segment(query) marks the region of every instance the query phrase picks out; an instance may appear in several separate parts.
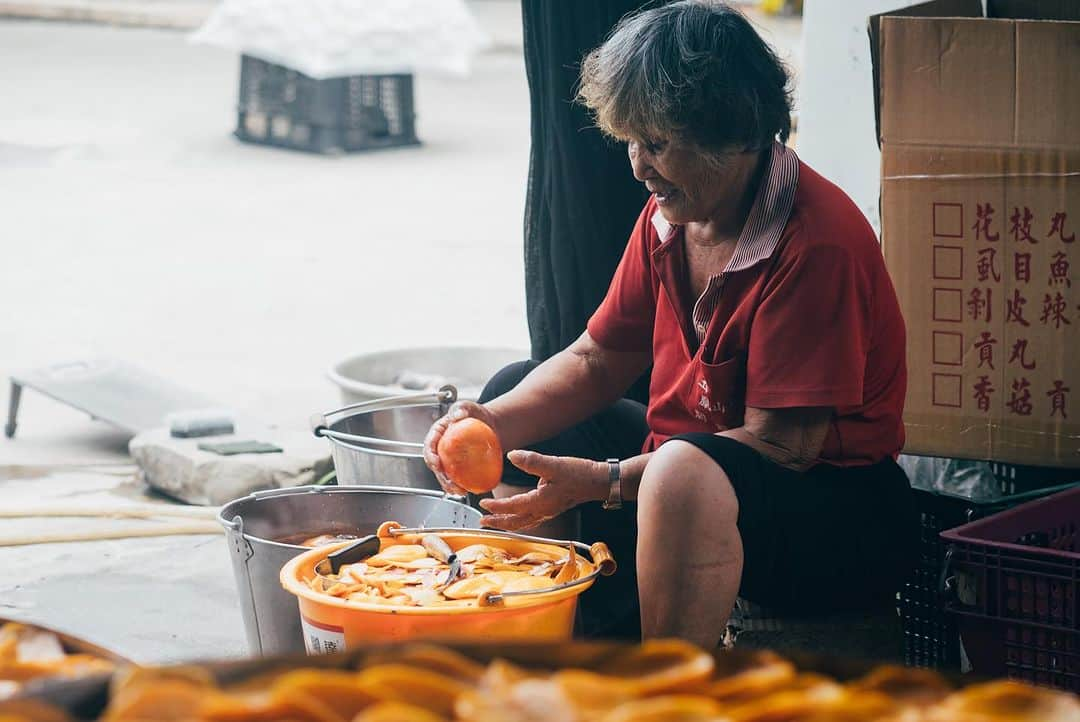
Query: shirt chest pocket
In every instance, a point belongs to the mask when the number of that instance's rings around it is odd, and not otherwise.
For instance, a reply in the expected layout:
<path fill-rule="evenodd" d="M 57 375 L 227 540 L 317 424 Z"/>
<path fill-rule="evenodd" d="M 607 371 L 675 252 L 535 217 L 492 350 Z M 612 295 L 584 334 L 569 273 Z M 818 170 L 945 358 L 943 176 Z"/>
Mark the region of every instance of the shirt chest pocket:
<path fill-rule="evenodd" d="M 684 400 L 687 409 L 694 418 L 714 431 L 722 431 L 743 425 L 745 394 L 745 355 L 739 355 L 717 364 L 704 362 L 699 354 L 691 364 L 691 383 L 688 387 Z"/>

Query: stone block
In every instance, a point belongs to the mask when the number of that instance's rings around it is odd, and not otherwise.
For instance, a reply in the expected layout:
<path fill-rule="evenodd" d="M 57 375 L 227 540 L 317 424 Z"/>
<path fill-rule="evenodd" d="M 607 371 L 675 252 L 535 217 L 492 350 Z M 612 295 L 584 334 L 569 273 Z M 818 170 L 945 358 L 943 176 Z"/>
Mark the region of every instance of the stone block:
<path fill-rule="evenodd" d="M 255 491 L 312 484 L 333 469 L 328 443 L 307 433 L 276 430 L 262 430 L 257 433 L 246 432 L 241 428 L 238 434 L 186 439 L 171 437 L 166 429 L 153 430 L 134 437 L 129 444 L 129 451 L 139 469 L 141 478 L 150 486 L 172 497 L 191 504 L 204 505 L 220 505 Z M 284 450 L 279 453 L 245 454 L 225 456 L 197 449 L 202 441 L 222 442 L 256 440 L 275 444 Z"/>

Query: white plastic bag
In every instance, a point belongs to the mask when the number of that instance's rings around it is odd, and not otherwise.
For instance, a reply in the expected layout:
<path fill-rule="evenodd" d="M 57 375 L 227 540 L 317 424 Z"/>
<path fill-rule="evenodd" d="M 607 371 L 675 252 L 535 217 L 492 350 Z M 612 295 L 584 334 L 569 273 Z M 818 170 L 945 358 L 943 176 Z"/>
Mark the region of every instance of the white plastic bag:
<path fill-rule="evenodd" d="M 353 75 L 406 73 L 418 70 L 435 70 L 457 75 L 467 74 L 472 55 L 490 45 L 490 40 L 472 16 L 462 0 L 222 0 L 203 26 L 190 37 L 191 41 L 233 50 L 293 69 L 318 79 Z"/>
<path fill-rule="evenodd" d="M 908 476 L 912 487 L 925 490 L 943 492 L 963 497 L 978 502 L 992 501 L 1002 496 L 1000 485 L 987 462 L 919 456 L 900 454 L 898 462 Z"/>

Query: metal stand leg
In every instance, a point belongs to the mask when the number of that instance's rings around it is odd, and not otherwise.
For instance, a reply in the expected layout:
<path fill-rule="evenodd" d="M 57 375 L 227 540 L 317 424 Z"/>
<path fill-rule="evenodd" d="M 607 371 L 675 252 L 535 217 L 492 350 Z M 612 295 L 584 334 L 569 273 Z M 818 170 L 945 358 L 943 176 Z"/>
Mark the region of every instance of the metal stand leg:
<path fill-rule="evenodd" d="M 22 386 L 14 381 L 12 381 L 10 391 L 9 402 L 8 419 L 4 429 L 5 436 L 10 439 L 14 437 L 16 426 L 16 419 L 21 398 Z"/>

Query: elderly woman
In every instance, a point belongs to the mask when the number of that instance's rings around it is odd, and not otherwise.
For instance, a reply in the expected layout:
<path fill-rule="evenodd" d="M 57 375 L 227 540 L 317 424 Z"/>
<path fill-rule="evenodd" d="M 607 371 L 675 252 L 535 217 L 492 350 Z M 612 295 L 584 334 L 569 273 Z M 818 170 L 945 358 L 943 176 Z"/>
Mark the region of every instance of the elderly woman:
<path fill-rule="evenodd" d="M 523 361 L 496 374 L 478 403 L 460 403 L 434 425 L 426 440 L 425 460 L 449 491 L 455 491 L 433 450 L 448 424 L 469 415 L 489 423 L 510 453 L 502 485 L 482 504 L 486 525 L 607 541 L 624 567 L 614 581 L 604 580 L 582 598 L 582 622 L 587 635 L 634 636 L 675 636 L 711 646 L 720 641 L 737 595 L 779 612 L 808 613 L 857 609 L 888 602 L 906 568 L 914 523 L 908 481 L 894 459 L 903 445 L 902 407 L 906 384 L 904 324 L 874 233 L 852 200 L 784 147 L 790 128 L 789 76 L 773 52 L 738 12 L 719 2 L 684 0 L 627 17 L 583 63 L 580 96 L 606 133 L 626 143 L 634 175 L 651 192 L 606 295 L 581 338 L 542 364 Z M 620 396 L 651 365 L 652 374 L 648 409 Z"/>

